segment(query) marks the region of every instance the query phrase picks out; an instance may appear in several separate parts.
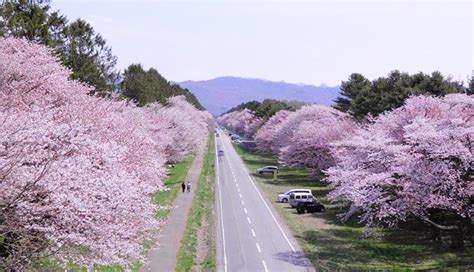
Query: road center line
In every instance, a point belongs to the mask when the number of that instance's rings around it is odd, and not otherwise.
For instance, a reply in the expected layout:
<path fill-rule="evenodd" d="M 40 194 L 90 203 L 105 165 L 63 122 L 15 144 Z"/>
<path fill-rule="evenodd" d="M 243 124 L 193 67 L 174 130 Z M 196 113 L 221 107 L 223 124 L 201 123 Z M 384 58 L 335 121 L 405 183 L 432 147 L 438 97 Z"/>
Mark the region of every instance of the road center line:
<path fill-rule="evenodd" d="M 239 192 L 239 197 L 242 198 L 242 196 Z"/>
<path fill-rule="evenodd" d="M 290 241 L 290 240 L 286 234 L 278 221 L 271 210 L 267 203 L 267 202 L 260 192 L 256 185 L 256 181 L 252 179 L 249 172 L 248 172 L 246 167 L 239 155 L 238 155 L 233 147 L 232 148 L 232 149 L 235 153 L 239 162 L 240 167 L 246 172 L 247 176 L 252 184 L 254 188 L 264 204 L 267 210 L 270 214 L 277 226 L 293 252 L 294 253 L 296 253 L 296 250 Z M 226 150 L 228 150 L 223 143 L 223 148 L 227 154 L 231 154 Z M 230 166 L 232 167 L 229 160 L 226 161 L 228 161 Z"/>
<path fill-rule="evenodd" d="M 259 253 L 261 253 L 261 249 L 258 243 L 256 243 L 256 246 Z"/>
<path fill-rule="evenodd" d="M 267 210 L 270 214 L 274 221 L 277 225 L 284 238 L 285 238 L 293 253 L 296 253 L 296 249 L 293 246 L 285 232 L 284 233 L 283 229 L 275 217 L 273 213 L 267 203 L 267 202 L 262 195 L 257 187 L 255 183 L 256 181 L 255 182 L 247 171 L 247 175 L 256 191 L 258 195 L 259 195 Z"/>
<path fill-rule="evenodd" d="M 226 251 L 225 234 L 223 218 L 222 207 L 222 188 L 220 183 L 219 170 L 219 166 L 215 167 L 216 171 L 217 184 L 219 188 L 219 200 L 221 228 L 222 230 L 222 240 L 223 248 L 224 266 L 224 272 L 227 272 L 227 260 Z M 216 161 L 219 161 L 218 155 L 217 144 L 217 139 L 215 138 L 216 157 Z"/>
<path fill-rule="evenodd" d="M 247 217 L 247 220 L 250 225 L 251 223 L 251 221 L 249 217 Z"/>
<path fill-rule="evenodd" d="M 251 230 L 253 237 L 256 237 L 253 227 Z"/>
<path fill-rule="evenodd" d="M 241 204 L 244 205 L 245 205 L 243 200 L 241 200 Z"/>
<path fill-rule="evenodd" d="M 268 272 L 268 269 L 266 264 L 264 260 L 262 260 L 262 263 L 264 267 L 264 271 L 267 272 Z"/>
<path fill-rule="evenodd" d="M 249 213 L 248 212 L 246 208 L 244 208 L 244 209 L 245 214 Z"/>

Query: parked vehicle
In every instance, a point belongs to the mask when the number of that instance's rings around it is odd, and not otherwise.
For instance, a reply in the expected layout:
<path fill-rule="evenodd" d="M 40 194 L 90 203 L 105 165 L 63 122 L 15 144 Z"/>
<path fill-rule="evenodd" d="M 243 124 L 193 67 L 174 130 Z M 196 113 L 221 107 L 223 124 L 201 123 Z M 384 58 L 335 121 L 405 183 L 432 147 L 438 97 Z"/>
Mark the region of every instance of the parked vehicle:
<path fill-rule="evenodd" d="M 266 167 L 258 168 L 256 171 L 257 174 L 273 174 L 273 172 L 279 173 L 278 172 L 278 167 L 276 166 L 264 166 Z"/>
<path fill-rule="evenodd" d="M 218 153 L 219 156 L 223 156 L 224 155 L 224 151 L 223 150 L 219 150 Z"/>
<path fill-rule="evenodd" d="M 296 203 L 296 212 L 301 214 L 306 212 L 310 213 L 319 212 L 324 212 L 326 209 L 323 204 L 320 203 L 316 201 L 308 202 L 301 202 L 301 201 Z"/>
<path fill-rule="evenodd" d="M 292 208 L 295 208 L 298 202 L 312 202 L 315 200 L 314 196 L 310 193 L 291 193 L 290 196 L 289 203 Z"/>
<path fill-rule="evenodd" d="M 219 133 L 216 133 L 216 137 L 219 137 L 220 136 Z"/>
<path fill-rule="evenodd" d="M 231 140 L 240 140 L 240 136 L 239 136 L 235 134 L 234 133 L 231 137 Z"/>
<path fill-rule="evenodd" d="M 311 190 L 309 189 L 293 189 L 286 192 L 282 193 L 278 195 L 278 201 L 281 202 L 285 203 L 289 201 L 290 194 L 293 193 L 307 193 L 311 194 Z"/>

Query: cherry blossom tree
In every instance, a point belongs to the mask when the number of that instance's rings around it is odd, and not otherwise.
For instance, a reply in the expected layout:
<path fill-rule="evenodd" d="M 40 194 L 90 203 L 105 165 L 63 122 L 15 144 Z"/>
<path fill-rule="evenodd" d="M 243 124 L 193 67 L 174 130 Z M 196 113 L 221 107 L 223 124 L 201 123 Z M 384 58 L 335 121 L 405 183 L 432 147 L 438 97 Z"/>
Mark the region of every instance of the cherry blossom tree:
<path fill-rule="evenodd" d="M 276 113 L 261 127 L 259 128 L 254 137 L 257 148 L 258 151 L 264 153 L 272 153 L 273 144 L 275 140 L 275 133 L 280 129 L 283 122 L 290 114 L 292 112 L 285 110 L 281 110 Z"/>
<path fill-rule="evenodd" d="M 292 144 L 293 135 L 302 122 L 311 121 L 318 117 L 322 112 L 328 112 L 332 110 L 330 108 L 322 105 L 307 105 L 309 106 L 304 106 L 299 110 L 295 112 L 290 113 L 288 117 L 284 120 L 275 132 L 274 137 L 273 144 L 272 148 L 275 154 L 280 154 L 281 149 Z"/>
<path fill-rule="evenodd" d="M 176 137 L 169 128 L 170 121 L 160 113 L 148 108 L 139 108 L 126 101 L 117 102 L 89 96 L 91 88 L 69 78 L 70 71 L 61 66 L 50 50 L 45 47 L 17 39 L 0 39 L 0 238 L 0 258 L 2 265 L 14 270 L 26 270 L 32 258 L 44 256 L 52 256 L 65 262 L 70 259 L 81 265 L 107 264 L 116 263 L 126 266 L 133 260 L 143 260 L 141 243 L 150 237 L 159 224 L 154 218 L 156 207 L 151 201 L 150 193 L 163 189 L 163 178 L 166 174 L 164 163 L 169 159 L 168 148 Z M 171 101 L 172 107 L 179 108 L 179 97 Z M 202 143 L 202 137 L 197 139 L 181 139 Z"/>
<path fill-rule="evenodd" d="M 357 126 L 355 124 L 348 115 L 328 107 L 318 107 L 319 114 L 315 112 L 314 118 L 310 121 L 303 121 L 296 129 L 291 139 L 290 144 L 284 147 L 280 150 L 279 159 L 282 164 L 294 167 L 304 167 L 308 169 L 312 175 L 321 175 L 322 171 L 334 165 L 334 161 L 330 151 L 330 145 L 334 142 L 342 139 L 351 135 Z"/>
<path fill-rule="evenodd" d="M 246 109 L 239 111 L 233 111 L 229 113 L 223 115 L 217 118 L 217 122 L 222 125 L 230 129 L 236 133 L 243 135 L 247 137 L 251 138 L 262 124 L 263 124 L 263 120 L 248 109 Z"/>
<path fill-rule="evenodd" d="M 272 143 L 274 150 L 278 152 L 279 161 L 285 165 L 295 167 L 307 167 L 313 175 L 319 174 L 324 170 L 333 165 L 333 160 L 328 148 L 332 142 L 339 140 L 351 134 L 355 128 L 355 123 L 351 120 L 350 116 L 333 108 L 321 105 L 310 105 L 288 115 L 280 124 L 274 134 Z"/>
<path fill-rule="evenodd" d="M 409 218 L 415 218 L 425 222 L 435 229 L 448 231 L 452 234 L 453 246 L 462 246 L 464 235 L 472 235 L 472 224 L 474 217 L 474 158 L 473 154 L 474 124 L 474 97 L 462 94 L 453 94 L 440 98 L 422 96 L 409 98 L 402 107 L 382 115 L 371 124 L 356 131 L 352 137 L 334 143 L 332 151 L 337 164 L 327 170 L 328 180 L 334 188 L 330 196 L 333 200 L 345 200 L 351 202 L 351 208 L 345 215 L 345 219 L 357 212 L 362 212 L 361 220 L 368 226 L 380 225 L 394 226 L 401 221 L 405 221 Z"/>
<path fill-rule="evenodd" d="M 166 152 L 170 161 L 180 161 L 193 152 L 202 152 L 206 146 L 209 129 L 209 125 L 213 117 L 208 112 L 199 110 L 189 103 L 183 95 L 169 98 L 167 107 L 159 104 L 153 104 L 147 107 L 150 110 L 156 113 L 167 122 L 166 126 L 167 134 L 171 136 L 171 140 L 166 147 Z"/>

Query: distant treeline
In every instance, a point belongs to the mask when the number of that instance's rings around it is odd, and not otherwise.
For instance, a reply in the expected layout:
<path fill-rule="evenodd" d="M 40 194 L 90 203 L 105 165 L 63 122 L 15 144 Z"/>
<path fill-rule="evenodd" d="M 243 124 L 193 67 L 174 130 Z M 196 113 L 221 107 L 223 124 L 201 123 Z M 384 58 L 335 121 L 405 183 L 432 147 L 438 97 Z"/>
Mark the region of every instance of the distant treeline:
<path fill-rule="evenodd" d="M 253 101 L 242 103 L 230 109 L 227 113 L 234 111 L 239 111 L 245 109 L 249 109 L 257 116 L 264 119 L 268 119 L 274 115 L 277 111 L 284 110 L 295 111 L 299 109 L 309 103 L 298 101 L 289 101 L 285 100 L 281 101 L 273 99 L 266 99 L 261 102 Z"/>
<path fill-rule="evenodd" d="M 462 82 L 453 81 L 449 78 L 444 77 L 441 73 L 436 71 L 430 74 L 418 73 L 412 75 L 395 70 L 389 73 L 387 77 L 381 77 L 371 81 L 361 74 L 357 73 L 352 73 L 347 81 L 342 81 L 341 87 L 341 94 L 335 101 L 333 107 L 343 112 L 346 112 L 358 119 L 362 119 L 370 115 L 375 117 L 384 112 L 402 106 L 407 98 L 414 95 L 422 95 L 442 96 L 452 93 L 463 93 L 471 95 L 474 89 L 474 82 L 471 77 L 466 88 Z M 268 119 L 280 110 L 296 111 L 306 103 L 294 101 L 280 101 L 272 99 L 267 99 L 262 102 L 254 101 L 243 103 L 229 110 L 225 113 L 247 109 L 251 110 L 257 116 L 263 118 Z"/>
<path fill-rule="evenodd" d="M 109 96 L 118 94 L 123 97 L 133 99 L 141 106 L 153 102 L 165 103 L 167 97 L 178 95 L 184 95 L 188 101 L 199 109 L 204 109 L 195 96 L 188 90 L 168 81 L 154 68 L 145 71 L 140 64 L 133 64 L 128 67 L 123 74 L 116 68 L 117 58 L 112 52 L 111 47 L 107 45 L 106 41 L 86 20 L 78 19 L 71 22 L 57 11 L 52 12 L 48 1 L 22 1 L 3 1 L 0 5 L 0 37 L 12 37 L 25 38 L 31 41 L 46 45 L 54 50 L 64 65 L 72 70 L 71 77 L 94 87 L 92 95 Z"/>
<path fill-rule="evenodd" d="M 411 75 L 395 70 L 389 73 L 387 77 L 381 77 L 371 81 L 360 74 L 356 73 L 351 74 L 348 80 L 341 83 L 341 96 L 336 99 L 334 107 L 339 110 L 346 112 L 359 119 L 369 115 L 376 116 L 385 111 L 397 108 L 403 105 L 405 101 L 409 96 L 416 95 L 422 95 L 442 96 L 452 93 L 463 93 L 472 94 L 473 90 L 473 82 L 471 78 L 468 87 L 465 87 L 462 82 L 453 81 L 449 78 L 445 78 L 440 72 L 435 71 L 431 75 L 422 73 L 422 72 Z"/>

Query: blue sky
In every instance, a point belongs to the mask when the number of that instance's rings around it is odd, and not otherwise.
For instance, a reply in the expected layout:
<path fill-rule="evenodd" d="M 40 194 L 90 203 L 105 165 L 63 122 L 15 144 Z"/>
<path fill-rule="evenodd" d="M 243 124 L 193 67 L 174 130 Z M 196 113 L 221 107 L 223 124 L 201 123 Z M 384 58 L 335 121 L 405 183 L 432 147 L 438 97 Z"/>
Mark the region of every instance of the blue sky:
<path fill-rule="evenodd" d="M 384 75 L 395 69 L 411 73 L 420 71 L 428 73 L 438 70 L 456 80 L 466 80 L 473 69 L 473 5 L 471 1 L 292 1 L 225 1 L 153 1 L 149 0 L 125 1 L 52 0 L 52 10 L 59 10 L 70 19 L 83 18 L 92 24 L 96 30 L 102 34 L 117 56 L 119 69 L 123 69 L 132 63 L 142 63 L 146 68 L 154 67 L 169 80 L 175 81 L 208 79 L 227 75 L 318 85 L 322 84 L 337 85 L 355 71 L 373 79 Z"/>

